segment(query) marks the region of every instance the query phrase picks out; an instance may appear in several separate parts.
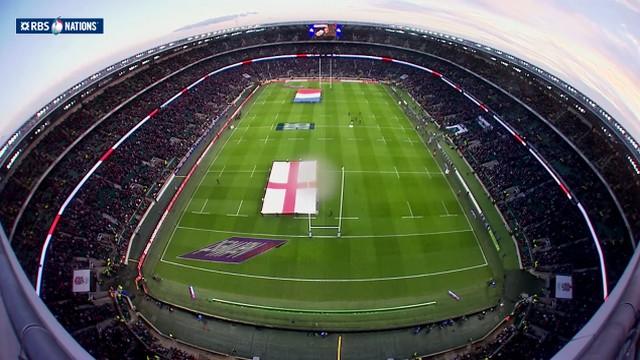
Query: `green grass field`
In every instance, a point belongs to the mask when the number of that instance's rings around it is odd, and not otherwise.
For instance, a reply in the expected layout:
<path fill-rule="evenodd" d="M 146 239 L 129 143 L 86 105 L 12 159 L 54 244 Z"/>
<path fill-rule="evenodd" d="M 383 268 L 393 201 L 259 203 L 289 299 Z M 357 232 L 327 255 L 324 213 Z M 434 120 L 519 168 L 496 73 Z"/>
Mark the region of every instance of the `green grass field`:
<path fill-rule="evenodd" d="M 398 327 L 445 319 L 495 306 L 501 296 L 501 287 L 488 287 L 486 282 L 494 276 L 485 253 L 493 248 L 481 243 L 449 182 L 410 122 L 384 85 L 360 83 L 323 84 L 322 102 L 315 104 L 293 104 L 295 86 L 318 87 L 318 83 L 272 83 L 261 88 L 245 106 L 240 117 L 211 150 L 183 193 L 170 217 L 163 226 L 144 269 L 151 294 L 171 303 L 223 318 L 280 327 L 355 330 Z M 344 193 L 342 205 L 342 236 L 338 237 L 335 229 L 315 229 L 313 238 L 308 237 L 309 220 L 305 216 L 260 216 L 261 201 L 272 161 L 302 159 L 319 161 L 319 214 L 312 219 L 313 226 L 339 224 L 341 189 Z M 287 240 L 285 244 L 238 265 L 183 259 L 179 256 L 233 236 Z M 281 122 L 315 122 L 314 130 L 276 131 L 274 125 Z M 358 114 L 361 120 L 350 127 L 349 113 Z M 463 299 L 457 302 L 447 294 L 448 289 L 457 292 Z M 188 285 L 195 287 L 197 299 L 189 299 Z M 346 169 L 342 188 L 340 168 Z M 149 280 L 152 274 L 162 280 Z"/>

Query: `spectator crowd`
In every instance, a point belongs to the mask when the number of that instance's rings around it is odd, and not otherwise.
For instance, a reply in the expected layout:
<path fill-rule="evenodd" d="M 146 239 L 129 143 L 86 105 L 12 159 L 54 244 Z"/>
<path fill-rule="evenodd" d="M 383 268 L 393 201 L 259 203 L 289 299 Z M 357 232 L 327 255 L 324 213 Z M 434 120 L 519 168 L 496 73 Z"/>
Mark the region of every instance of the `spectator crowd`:
<path fill-rule="evenodd" d="M 5 229 L 12 229 L 12 245 L 27 275 L 34 280 L 40 251 L 55 214 L 77 183 L 98 160 L 118 140 L 160 104 L 212 70 L 246 59 L 269 55 L 303 53 L 363 53 L 400 58 L 438 70 L 500 114 L 555 167 L 594 218 L 608 260 L 610 285 L 617 281 L 632 251 L 624 220 L 610 194 L 615 194 L 633 229 L 640 228 L 637 206 L 640 183 L 620 181 L 624 167 L 621 146 L 602 131 L 593 115 L 577 113 L 560 95 L 537 84 L 528 85 L 519 75 L 456 48 L 425 41 L 419 45 L 409 38 L 400 42 L 402 46 L 436 54 L 441 59 L 387 47 L 374 48 L 369 44 L 309 43 L 251 46 L 304 39 L 297 32 L 287 30 L 238 37 L 168 54 L 143 67 L 105 79 L 72 110 L 54 115 L 14 168 L 0 177 L 1 192 L 0 219 Z M 85 184 L 67 208 L 56 229 L 45 264 L 43 298 L 60 323 L 97 357 L 109 357 L 120 352 L 131 358 L 152 353 L 164 358 L 189 358 L 188 354 L 156 343 L 143 322 L 131 320 L 124 323 L 113 320 L 117 313 L 112 302 L 71 294 L 72 270 L 98 263 L 103 272 L 97 290 L 106 289 L 120 270 L 120 264 L 136 226 L 166 181 L 206 134 L 218 130 L 233 108 L 233 101 L 245 91 L 269 79 L 318 76 L 318 62 L 310 57 L 246 64 L 207 79 L 165 108 L 127 139 Z M 366 78 L 390 82 L 407 90 L 440 128 L 463 126 L 467 131 L 447 134 L 447 141 L 467 160 L 507 222 L 518 245 L 524 267 L 537 273 L 573 275 L 575 298 L 568 300 L 555 299 L 550 288 L 529 304 L 516 325 L 507 325 L 492 343 L 459 358 L 491 357 L 507 359 L 535 348 L 538 354 L 529 358 L 549 358 L 582 327 L 601 303 L 600 274 L 596 249 L 580 213 L 534 157 L 484 111 L 435 76 L 402 65 L 370 60 L 336 59 L 322 63 L 322 72 L 336 76 Z M 386 44 L 399 39 L 354 28 L 351 40 Z M 445 60 L 457 56 L 455 61 L 509 91 L 505 93 Z M 426 141 L 441 135 L 424 132 Z M 515 99 L 535 109 L 535 113 Z"/>

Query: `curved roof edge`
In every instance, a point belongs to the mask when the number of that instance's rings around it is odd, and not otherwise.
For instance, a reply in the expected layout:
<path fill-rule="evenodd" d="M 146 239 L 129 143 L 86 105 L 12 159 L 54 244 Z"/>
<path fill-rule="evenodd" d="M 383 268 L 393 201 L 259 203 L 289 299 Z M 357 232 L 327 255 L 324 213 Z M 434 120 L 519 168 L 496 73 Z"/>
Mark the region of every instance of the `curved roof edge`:
<path fill-rule="evenodd" d="M 75 339 L 64 329 L 37 295 L 22 269 L 10 245 L 3 228 L 0 225 L 0 295 L 2 299 L 1 303 L 10 321 L 0 328 L 2 334 L 13 335 L 15 337 L 5 337 L 6 341 L 17 341 L 17 347 L 31 359 L 49 358 L 58 359 L 92 359 L 91 355 L 77 343 Z"/>
<path fill-rule="evenodd" d="M 553 357 L 554 360 L 571 359 L 593 359 L 593 360 L 618 358 L 617 355 L 627 350 L 624 345 L 634 326 L 638 326 L 637 321 L 640 314 L 640 250 L 636 250 L 625 271 L 614 289 L 604 303 L 581 330 Z"/>
<path fill-rule="evenodd" d="M 11 324 L 25 351 L 30 357 L 60 353 L 63 357 L 90 358 L 89 354 L 67 333 L 38 298 L 21 268 L 9 244 L 4 230 L 0 226 L 0 292 L 11 319 Z M 640 250 L 636 250 L 634 255 L 617 285 L 605 302 L 582 330 L 556 355 L 556 359 L 575 358 L 609 358 L 620 351 L 628 333 L 634 326 L 640 304 Z M 10 154 L 16 150 L 25 134 L 37 126 L 55 110 L 66 105 L 64 100 L 72 98 L 104 78 L 120 71 L 130 71 L 147 60 L 169 50 L 203 43 L 223 35 L 261 31 L 265 28 L 290 25 L 303 25 L 314 21 L 295 21 L 246 26 L 215 31 L 192 36 L 154 47 L 118 62 L 92 75 L 61 94 L 25 122 L 0 149 L 0 164 L 4 165 Z M 638 144 L 618 122 L 585 95 L 549 73 L 519 58 L 484 45 L 446 34 L 408 26 L 345 21 L 340 23 L 356 25 L 381 27 L 415 36 L 427 35 L 439 38 L 442 42 L 456 43 L 500 58 L 516 67 L 524 68 L 564 90 L 583 106 L 582 112 L 590 111 L 595 114 L 618 135 L 639 159 L 640 150 Z M 31 326 L 40 330 L 23 337 L 25 329 Z"/>
<path fill-rule="evenodd" d="M 607 112 L 587 96 L 556 76 L 524 60 L 502 51 L 470 40 L 440 32 L 432 31 L 425 28 L 408 25 L 336 20 L 315 20 L 266 23 L 234 27 L 197 34 L 159 45 L 140 52 L 111 65 L 91 75 L 65 91 L 51 101 L 23 123 L 8 139 L 6 143 L 0 148 L 0 166 L 11 165 L 19 155 L 19 146 L 21 142 L 29 132 L 40 124 L 55 110 L 63 106 L 66 110 L 74 104 L 64 101 L 83 93 L 86 89 L 108 76 L 123 71 L 128 72 L 149 61 L 160 54 L 180 47 L 184 48 L 213 40 L 223 35 L 234 35 L 253 32 L 258 32 L 268 27 L 303 25 L 316 22 L 334 22 L 343 24 L 385 28 L 389 31 L 417 36 L 430 36 L 438 38 L 443 42 L 451 44 L 455 43 L 464 47 L 472 48 L 511 64 L 515 71 L 519 71 L 523 68 L 554 85 L 569 95 L 582 106 L 575 106 L 578 111 L 584 113 L 588 111 L 596 115 L 623 143 L 634 155 L 635 159 L 629 159 L 637 170 L 640 162 L 640 145 L 626 129 Z"/>

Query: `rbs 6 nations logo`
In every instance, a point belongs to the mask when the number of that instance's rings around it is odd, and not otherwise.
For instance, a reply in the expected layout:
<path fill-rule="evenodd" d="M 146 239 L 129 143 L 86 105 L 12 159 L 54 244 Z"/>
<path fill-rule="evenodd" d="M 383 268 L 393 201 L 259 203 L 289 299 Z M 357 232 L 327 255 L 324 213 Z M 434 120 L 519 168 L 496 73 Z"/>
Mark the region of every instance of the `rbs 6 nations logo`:
<path fill-rule="evenodd" d="M 102 34 L 104 30 L 104 19 L 100 18 L 59 18 L 16 18 L 16 34 L 52 34 L 56 35 L 61 34 Z"/>

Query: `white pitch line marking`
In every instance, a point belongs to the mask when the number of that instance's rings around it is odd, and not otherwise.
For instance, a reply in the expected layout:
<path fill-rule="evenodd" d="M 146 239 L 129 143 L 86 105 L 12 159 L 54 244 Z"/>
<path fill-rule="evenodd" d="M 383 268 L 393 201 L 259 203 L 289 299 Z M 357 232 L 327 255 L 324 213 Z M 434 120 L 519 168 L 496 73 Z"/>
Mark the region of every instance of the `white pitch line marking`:
<path fill-rule="evenodd" d="M 368 174 L 391 175 L 396 175 L 395 171 L 366 170 L 345 170 L 344 172 L 347 174 Z M 426 175 L 430 176 L 437 175 L 444 175 L 440 172 L 418 171 L 398 171 L 397 173 L 401 175 Z M 263 172 L 269 172 L 269 170 L 226 170 L 225 168 L 225 173 L 240 173 Z M 208 173 L 214 173 L 218 172 L 218 170 L 209 170 Z M 328 171 L 336 173 L 341 172 L 338 170 L 333 171 Z"/>
<path fill-rule="evenodd" d="M 237 140 L 237 144 L 240 144 L 241 141 L 243 141 L 243 137 L 241 137 L 241 138 Z"/>
<path fill-rule="evenodd" d="M 426 173 L 428 178 L 430 179 L 432 178 L 430 173 L 428 169 L 425 167 L 425 173 Z"/>
<path fill-rule="evenodd" d="M 200 212 L 201 214 L 204 210 L 208 202 L 208 198 L 206 198 L 204 203 L 200 210 Z"/>
<path fill-rule="evenodd" d="M 440 217 L 455 217 L 459 215 L 457 214 L 453 214 L 449 213 L 448 209 L 445 204 L 444 201 L 441 201 L 442 204 L 445 210 L 446 214 L 444 215 L 440 215 Z"/>
<path fill-rule="evenodd" d="M 243 203 L 243 201 L 242 199 L 240 203 L 237 211 L 236 214 L 237 215 L 239 214 L 241 207 Z"/>
<path fill-rule="evenodd" d="M 288 140 L 295 140 L 293 141 L 306 140 L 303 138 L 288 138 Z"/>
<path fill-rule="evenodd" d="M 371 174 L 410 174 L 423 175 L 426 173 L 423 171 L 378 171 L 356 170 L 348 170 L 350 171 L 345 171 L 345 173 L 350 173 Z M 442 175 L 442 173 L 436 173 L 432 172 L 429 174 L 434 175 Z M 337 171 L 332 171 L 335 172 L 339 172 Z"/>
<path fill-rule="evenodd" d="M 394 166 L 394 168 L 397 178 L 400 179 L 400 177 L 399 173 L 397 169 L 398 168 Z"/>
<path fill-rule="evenodd" d="M 378 139 L 377 140 L 377 141 L 381 141 L 385 143 L 386 145 L 387 143 L 387 142 L 384 136 L 382 138 Z"/>
<path fill-rule="evenodd" d="M 251 174 L 250 177 L 252 178 L 255 172 L 257 165 L 254 165 L 254 167 L 252 171 L 251 170 Z"/>
<path fill-rule="evenodd" d="M 333 139 L 335 138 L 318 138 L 318 140 L 323 141 L 335 140 Z"/>
<path fill-rule="evenodd" d="M 406 203 L 408 207 L 410 214 L 410 216 L 404 216 L 401 218 L 406 219 L 413 219 L 422 218 L 422 216 L 415 216 L 413 212 L 409 202 L 407 200 Z"/>
<path fill-rule="evenodd" d="M 224 165 L 222 169 L 218 175 L 218 177 L 221 177 L 226 167 L 226 165 Z"/>
<path fill-rule="evenodd" d="M 175 262 L 167 260 L 161 259 L 162 262 L 177 266 L 219 274 L 235 276 L 268 280 L 303 282 L 370 282 L 396 280 L 410 279 L 428 277 L 448 274 L 476 269 L 488 266 L 487 263 L 454 269 L 429 273 L 415 274 L 396 276 L 372 278 L 337 279 L 333 278 L 304 278 L 276 277 L 263 275 L 240 273 L 226 271 L 199 267 Z M 307 237 L 306 235 L 300 237 Z"/>
<path fill-rule="evenodd" d="M 195 214 L 204 215 L 210 215 L 210 212 L 206 212 L 192 211 L 191 213 Z"/>
<path fill-rule="evenodd" d="M 477 234 L 476 234 L 466 213 L 459 201 L 458 204 L 466 220 L 469 227 L 468 231 L 469 229 L 473 233 L 474 237 L 483 257 L 485 264 L 488 264 L 486 256 L 478 238 Z M 430 150 L 426 143 L 425 143 L 423 138 L 419 134 L 417 129 L 412 127 L 419 139 L 422 143 L 427 151 L 428 153 Z M 451 191 L 455 194 L 455 192 L 452 187 L 450 182 L 447 177 L 443 175 Z"/>
<path fill-rule="evenodd" d="M 402 234 L 358 235 L 351 235 L 341 236 L 344 238 L 379 238 L 402 237 L 430 236 L 437 235 L 443 235 L 460 233 L 473 232 L 471 228 L 445 231 L 437 232 L 415 233 Z M 277 238 L 280 237 L 307 238 L 309 235 L 289 234 L 282 234 L 260 233 L 242 232 L 222 230 L 197 228 L 184 226 L 178 226 L 173 229 L 184 229 L 188 230 L 210 232 L 217 233 L 241 235 L 252 236 L 264 236 Z"/>
<path fill-rule="evenodd" d="M 269 138 L 269 136 L 268 134 L 264 141 L 265 145 L 266 144 Z"/>
<path fill-rule="evenodd" d="M 255 171 L 249 170 L 225 170 L 226 173 L 244 173 L 261 172 L 268 172 L 268 170 L 258 170 L 256 169 Z M 216 170 L 217 171 L 210 170 L 209 173 L 214 173 L 218 171 Z"/>
<path fill-rule="evenodd" d="M 402 130 L 406 131 L 412 129 L 410 128 L 404 127 L 382 126 L 384 127 L 375 126 L 359 125 L 356 127 L 363 129 L 370 129 L 391 130 Z M 316 125 L 315 128 L 338 128 L 353 129 L 347 125 Z M 253 126 L 254 128 L 258 128 L 262 127 L 265 128 L 270 127 L 272 126 Z"/>
<path fill-rule="evenodd" d="M 344 313 L 344 310 L 313 309 L 303 309 L 289 308 L 277 307 L 255 304 L 245 303 L 219 299 L 211 298 L 208 300 L 212 301 L 239 306 L 271 310 L 284 311 L 304 312 L 327 313 Z M 365 313 L 384 311 L 406 309 L 428 306 L 437 304 L 436 300 L 428 302 L 391 307 L 377 308 L 360 309 L 356 312 Z M 210 317 L 213 317 L 213 315 L 202 313 Z M 353 311 L 347 311 L 351 313 Z"/>
<path fill-rule="evenodd" d="M 344 166 L 342 166 L 341 169 L 342 178 L 341 183 L 340 205 L 340 208 L 338 218 L 338 222 L 339 220 L 337 232 L 338 237 L 341 237 L 341 229 L 343 213 L 343 205 L 344 191 L 345 177 L 345 173 Z"/>
<path fill-rule="evenodd" d="M 446 215 L 449 215 L 450 214 L 447 207 L 446 206 L 446 205 L 442 199 L 441 202 L 443 206 L 443 207 L 445 210 Z"/>
<path fill-rule="evenodd" d="M 361 218 L 357 217 L 342 217 L 342 220 L 358 220 Z M 333 218 L 337 220 L 341 218 L 338 217 Z"/>
<path fill-rule="evenodd" d="M 207 176 L 202 176 L 195 190 L 189 200 L 186 207 L 182 211 L 178 220 L 177 224 L 180 224 L 184 216 L 187 212 L 194 198 L 193 195 L 197 193 L 204 180 Z M 207 174 L 211 168 L 215 163 L 224 149 L 235 133 L 238 128 L 234 128 L 231 133 L 222 146 L 211 163 L 207 167 Z M 177 225 L 173 230 L 168 241 L 165 246 L 162 254 L 161 259 L 165 257 L 167 251 L 172 241 L 176 231 L 179 229 Z"/>

